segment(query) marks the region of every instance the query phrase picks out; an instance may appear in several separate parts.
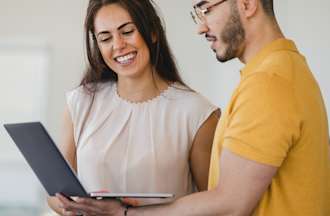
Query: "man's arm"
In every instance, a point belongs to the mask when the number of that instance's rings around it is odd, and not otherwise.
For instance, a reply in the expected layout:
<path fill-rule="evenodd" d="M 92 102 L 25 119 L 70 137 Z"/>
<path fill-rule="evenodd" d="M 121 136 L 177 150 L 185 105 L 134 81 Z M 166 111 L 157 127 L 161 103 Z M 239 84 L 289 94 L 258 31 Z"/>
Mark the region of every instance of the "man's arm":
<path fill-rule="evenodd" d="M 278 168 L 271 166 L 262 164 L 243 158 L 238 155 L 231 152 L 229 150 L 223 149 L 220 159 L 220 168 L 221 172 L 218 187 L 210 191 L 197 193 L 184 197 L 171 204 L 151 207 L 133 208 L 129 209 L 128 214 L 130 216 L 141 215 L 146 216 L 150 215 L 165 216 L 171 215 L 186 216 L 192 216 L 235 215 L 250 215 L 251 213 L 270 184 L 272 179 Z"/>

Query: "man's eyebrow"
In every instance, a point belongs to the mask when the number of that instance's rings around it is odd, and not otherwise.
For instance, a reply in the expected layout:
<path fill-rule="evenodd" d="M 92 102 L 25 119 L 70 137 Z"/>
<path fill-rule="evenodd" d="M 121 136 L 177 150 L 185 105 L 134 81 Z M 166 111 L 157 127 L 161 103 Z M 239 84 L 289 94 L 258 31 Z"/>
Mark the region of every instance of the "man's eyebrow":
<path fill-rule="evenodd" d="M 133 24 L 133 22 L 129 21 L 131 22 L 127 22 L 123 24 L 118 27 L 117 26 L 117 30 L 119 30 L 130 24 Z M 102 31 L 98 33 L 97 33 L 96 37 L 98 37 L 100 35 L 105 34 L 109 34 L 111 33 L 107 30 L 103 31 Z"/>
<path fill-rule="evenodd" d="M 202 1 L 201 1 L 194 5 L 194 8 L 200 7 L 210 2 L 207 2 L 209 1 L 204 0 Z"/>

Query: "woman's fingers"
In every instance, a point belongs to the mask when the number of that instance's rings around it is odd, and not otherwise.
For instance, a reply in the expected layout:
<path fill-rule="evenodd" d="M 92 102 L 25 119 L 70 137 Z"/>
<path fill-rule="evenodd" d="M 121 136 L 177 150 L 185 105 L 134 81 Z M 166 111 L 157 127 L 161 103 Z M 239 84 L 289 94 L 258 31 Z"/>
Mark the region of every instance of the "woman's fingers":
<path fill-rule="evenodd" d="M 69 211 L 67 211 L 64 209 L 62 209 L 62 215 L 65 216 L 75 216 L 79 215 L 79 214 Z"/>
<path fill-rule="evenodd" d="M 123 198 L 122 197 L 121 202 L 127 205 L 134 206 L 139 206 L 140 204 L 138 200 L 131 198 Z"/>
<path fill-rule="evenodd" d="M 56 194 L 56 197 L 59 199 L 60 203 L 60 208 L 62 208 L 62 214 L 66 216 L 70 216 L 72 215 L 74 216 L 79 215 L 83 215 L 81 209 L 79 209 L 79 207 L 75 202 L 70 200 L 66 197 L 60 194 Z"/>

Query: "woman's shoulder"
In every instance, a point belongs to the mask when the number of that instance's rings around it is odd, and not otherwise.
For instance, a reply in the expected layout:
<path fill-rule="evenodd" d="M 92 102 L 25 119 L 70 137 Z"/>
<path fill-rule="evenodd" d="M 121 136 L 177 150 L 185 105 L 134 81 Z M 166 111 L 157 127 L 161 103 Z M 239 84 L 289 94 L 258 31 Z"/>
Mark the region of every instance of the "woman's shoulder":
<path fill-rule="evenodd" d="M 66 94 L 67 97 L 69 98 L 76 99 L 80 99 L 82 100 L 91 98 L 93 95 L 93 94 L 97 95 L 101 95 L 108 94 L 112 89 L 114 85 L 112 82 L 101 82 L 103 83 L 89 84 L 85 85 L 81 85 L 73 89 L 69 90 Z"/>
<path fill-rule="evenodd" d="M 173 96 L 181 102 L 179 103 L 183 102 L 187 104 L 188 105 L 187 103 L 192 104 L 201 104 L 199 103 L 211 105 L 212 103 L 204 96 L 200 93 L 188 87 L 178 83 L 171 84 L 172 92 L 171 96 Z"/>
<path fill-rule="evenodd" d="M 202 112 L 206 110 L 212 109 L 212 110 L 217 108 L 217 106 L 215 105 L 208 99 L 200 93 L 188 87 L 181 84 L 175 83 L 173 84 L 172 84 L 170 88 L 172 89 L 169 94 L 168 96 L 169 100 L 174 99 L 173 101 L 176 103 L 175 107 L 179 108 L 181 107 L 186 110 L 188 111 L 189 110 L 193 111 Z"/>

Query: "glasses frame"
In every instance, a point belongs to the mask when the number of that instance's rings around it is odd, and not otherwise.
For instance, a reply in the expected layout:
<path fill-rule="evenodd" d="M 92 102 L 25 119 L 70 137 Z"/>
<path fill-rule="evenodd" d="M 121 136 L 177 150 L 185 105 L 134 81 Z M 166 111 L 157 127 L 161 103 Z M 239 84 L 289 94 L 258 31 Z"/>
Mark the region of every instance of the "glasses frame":
<path fill-rule="evenodd" d="M 195 24 L 203 24 L 205 21 L 206 14 L 210 12 L 212 9 L 213 8 L 227 1 L 228 0 L 222 0 L 220 1 L 215 3 L 205 8 L 201 8 L 202 5 L 198 4 L 197 4 L 193 6 L 194 10 L 190 12 L 192 18 Z"/>

